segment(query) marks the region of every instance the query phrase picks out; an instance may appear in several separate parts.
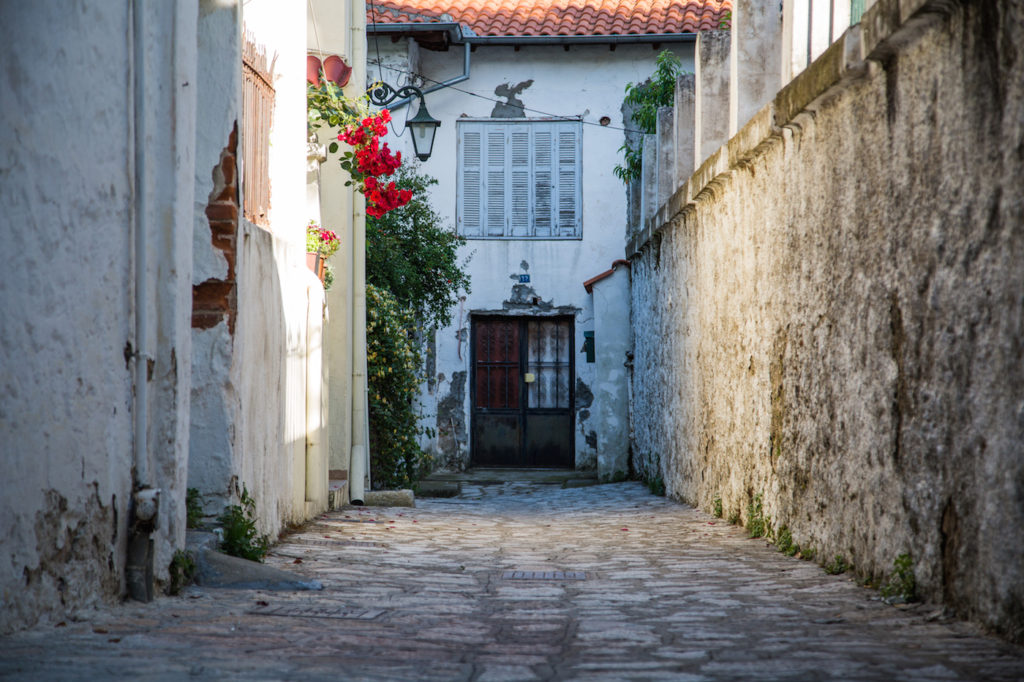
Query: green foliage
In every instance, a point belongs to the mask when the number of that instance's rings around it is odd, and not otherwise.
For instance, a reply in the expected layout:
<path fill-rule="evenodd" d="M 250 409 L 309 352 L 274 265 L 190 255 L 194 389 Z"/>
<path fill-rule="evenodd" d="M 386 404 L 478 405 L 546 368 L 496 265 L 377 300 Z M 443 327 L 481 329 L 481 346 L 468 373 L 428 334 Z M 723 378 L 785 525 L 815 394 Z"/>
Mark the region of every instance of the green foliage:
<path fill-rule="evenodd" d="M 470 280 L 458 258 L 458 249 L 467 241 L 447 227 L 427 199 L 430 187 L 438 183 L 435 179 L 420 173 L 415 164 L 402 164 L 392 178 L 398 188 L 413 191 L 409 203 L 377 217 L 368 216 L 366 227 L 367 344 L 370 419 L 371 477 L 375 487 L 409 487 L 425 474 L 431 458 L 419 446 L 418 437 L 429 431 L 418 426 L 416 398 L 420 381 L 422 331 L 449 324 L 460 292 L 470 291 Z"/>
<path fill-rule="evenodd" d="M 457 249 L 467 241 L 445 226 L 441 217 L 428 202 L 428 191 L 438 180 L 419 173 L 415 165 L 404 163 L 392 177 L 398 188 L 412 190 L 413 197 L 408 204 L 390 211 L 379 218 L 368 217 L 366 229 L 366 282 L 389 292 L 400 307 L 411 309 L 415 318 L 427 329 L 445 326 L 450 323 L 452 306 L 457 302 L 459 290 L 470 292 L 470 280 L 458 258 Z"/>
<path fill-rule="evenodd" d="M 727 520 L 729 524 L 735 525 L 739 525 L 741 521 L 740 515 L 738 511 L 733 511 Z"/>
<path fill-rule="evenodd" d="M 907 553 L 901 553 L 894 561 L 894 569 L 885 585 L 881 589 L 882 596 L 890 603 L 909 602 L 916 600 L 916 581 L 911 556 Z"/>
<path fill-rule="evenodd" d="M 800 552 L 800 547 L 793 541 L 791 531 L 784 525 L 779 528 L 776 535 L 775 545 L 779 551 L 789 556 L 793 556 Z"/>
<path fill-rule="evenodd" d="M 752 501 L 748 504 L 747 515 L 747 526 L 750 538 L 766 537 L 770 537 L 770 518 L 764 515 L 762 499 L 762 495 L 759 493 L 754 495 Z"/>
<path fill-rule="evenodd" d="M 646 481 L 648 487 L 651 493 L 658 496 L 665 496 L 666 492 L 665 482 L 660 474 L 655 474 Z"/>
<path fill-rule="evenodd" d="M 713 513 L 716 518 L 723 518 L 723 504 L 720 496 L 716 496 L 713 501 Z"/>
<path fill-rule="evenodd" d="M 224 553 L 254 561 L 262 561 L 269 549 L 270 541 L 268 535 L 259 535 L 256 528 L 255 509 L 255 501 L 248 493 L 247 489 L 243 487 L 240 505 L 228 505 L 218 519 L 223 531 L 221 549 Z"/>
<path fill-rule="evenodd" d="M 680 59 L 669 50 L 664 50 L 658 55 L 655 70 L 651 77 L 642 83 L 630 83 L 626 85 L 624 104 L 634 107 L 631 117 L 631 124 L 642 133 L 651 134 L 656 132 L 657 112 L 659 107 L 669 106 L 673 104 L 676 79 L 683 72 Z M 618 150 L 624 153 L 624 165 L 617 165 L 613 171 L 616 176 L 627 183 L 640 177 L 642 168 L 642 140 L 632 144 L 627 140 Z"/>
<path fill-rule="evenodd" d="M 370 421 L 371 478 L 375 488 L 397 488 L 408 487 L 418 480 L 430 459 L 419 446 L 417 437 L 425 431 L 418 426 L 415 400 L 421 378 L 419 371 L 421 360 L 419 348 L 411 336 L 416 330 L 412 310 L 401 306 L 389 291 L 368 283 L 366 290 L 367 304 L 367 353 Z"/>
<path fill-rule="evenodd" d="M 625 471 L 621 470 L 617 470 L 612 474 L 605 474 L 602 478 L 602 483 L 620 483 L 629 480 L 629 474 Z"/>
<path fill-rule="evenodd" d="M 333 127 L 341 127 L 350 123 L 366 113 L 366 105 L 359 100 L 351 100 L 345 97 L 340 87 L 322 78 L 320 87 L 307 83 L 307 121 L 309 130 L 315 131 L 324 126 Z M 338 151 L 338 143 L 333 140 L 329 146 L 329 152 L 333 154 Z"/>
<path fill-rule="evenodd" d="M 724 12 L 720 18 L 718 26 L 718 30 L 728 30 L 731 28 L 732 14 L 731 10 Z"/>
<path fill-rule="evenodd" d="M 179 593 L 183 587 L 192 584 L 195 578 L 196 570 L 195 562 L 191 554 L 183 550 L 177 550 L 173 556 L 169 568 L 170 581 L 167 587 L 168 594 L 175 595 Z"/>
<path fill-rule="evenodd" d="M 186 494 L 186 528 L 193 529 L 199 528 L 204 516 L 202 504 L 202 496 L 197 488 L 188 488 Z"/>
<path fill-rule="evenodd" d="M 853 568 L 844 558 L 842 554 L 837 554 L 834 560 L 824 565 L 825 572 L 831 575 L 839 575 Z"/>
<path fill-rule="evenodd" d="M 816 555 L 816 550 L 811 547 L 806 547 L 800 549 L 798 553 L 799 557 L 805 560 L 809 561 L 813 561 Z"/>

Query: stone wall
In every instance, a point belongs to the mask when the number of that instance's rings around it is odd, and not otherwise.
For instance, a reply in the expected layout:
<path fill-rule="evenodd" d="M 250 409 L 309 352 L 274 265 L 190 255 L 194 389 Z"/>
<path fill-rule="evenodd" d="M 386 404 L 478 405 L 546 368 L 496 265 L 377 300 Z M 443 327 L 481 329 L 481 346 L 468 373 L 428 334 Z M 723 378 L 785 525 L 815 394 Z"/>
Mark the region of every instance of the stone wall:
<path fill-rule="evenodd" d="M 695 172 L 630 242 L 635 359 L 633 383 L 634 463 L 639 471 L 656 467 L 665 478 L 669 494 L 710 511 L 719 497 L 726 515 L 748 520 L 748 503 L 761 494 L 773 527 L 788 526 L 799 546 L 813 548 L 821 561 L 842 554 L 861 577 L 883 578 L 901 553 L 910 553 L 921 594 L 1018 641 L 1024 638 L 1024 272 L 1024 48 L 1024 9 L 1018 2 L 943 2 L 882 0 Z"/>

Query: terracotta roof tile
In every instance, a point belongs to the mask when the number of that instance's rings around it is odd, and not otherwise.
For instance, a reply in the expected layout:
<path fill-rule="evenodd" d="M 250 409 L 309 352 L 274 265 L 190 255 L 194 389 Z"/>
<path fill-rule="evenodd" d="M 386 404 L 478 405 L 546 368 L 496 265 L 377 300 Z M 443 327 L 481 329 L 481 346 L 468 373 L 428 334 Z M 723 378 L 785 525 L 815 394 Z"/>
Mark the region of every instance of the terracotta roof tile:
<path fill-rule="evenodd" d="M 480 0 L 374 0 L 373 5 L 367 4 L 367 23 L 426 23 L 454 21 L 469 27 L 475 34 L 485 36 L 530 36 L 688 33 L 718 28 L 731 10 L 731 0 L 491 0 L 487 2 Z"/>

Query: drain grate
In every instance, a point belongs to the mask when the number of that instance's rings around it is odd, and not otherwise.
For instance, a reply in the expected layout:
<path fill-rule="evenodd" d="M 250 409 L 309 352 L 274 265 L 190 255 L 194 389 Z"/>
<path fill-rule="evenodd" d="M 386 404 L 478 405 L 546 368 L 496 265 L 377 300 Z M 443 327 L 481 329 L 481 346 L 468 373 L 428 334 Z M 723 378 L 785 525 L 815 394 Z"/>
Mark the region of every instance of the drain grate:
<path fill-rule="evenodd" d="M 502 579 L 519 580 L 544 580 L 551 581 L 574 580 L 586 580 L 586 573 L 581 571 L 535 571 L 509 570 L 502 574 Z"/>
<path fill-rule="evenodd" d="M 373 620 L 380 616 L 385 611 L 369 609 L 364 610 L 356 609 L 321 607 L 283 606 L 259 608 L 245 612 L 251 615 L 260 615 L 305 618 L 319 618 L 361 620 Z"/>
<path fill-rule="evenodd" d="M 289 540 L 290 543 L 323 547 L 334 546 L 365 547 L 383 547 L 384 544 L 370 541 L 342 540 L 324 540 L 300 538 L 293 538 Z"/>

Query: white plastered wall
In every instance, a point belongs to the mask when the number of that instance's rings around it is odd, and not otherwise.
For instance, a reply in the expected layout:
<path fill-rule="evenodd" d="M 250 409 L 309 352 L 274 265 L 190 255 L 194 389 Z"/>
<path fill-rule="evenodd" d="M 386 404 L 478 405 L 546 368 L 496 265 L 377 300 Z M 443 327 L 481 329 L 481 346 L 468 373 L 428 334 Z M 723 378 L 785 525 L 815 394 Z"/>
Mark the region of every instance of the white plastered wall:
<path fill-rule="evenodd" d="M 132 2 L 110 2 L 86 7 L 47 3 L 0 4 L 0 120 L 3 125 L 0 240 L 4 265 L 0 272 L 0 453 L 7 470 L 0 485 L 0 632 L 21 627 L 123 594 L 125 552 L 134 461 L 133 382 L 137 360 L 149 367 L 148 483 L 162 490 L 158 531 L 154 534 L 157 578 L 165 578 L 172 550 L 181 543 L 185 531 L 176 511 L 184 498 L 190 359 L 191 218 L 195 99 L 187 84 L 195 81 L 195 1 L 146 4 L 143 22 L 146 91 L 134 98 L 134 67 Z M 148 290 L 149 342 L 140 361 L 135 326 L 135 267 L 142 267 Z M 135 162 L 145 164 L 148 181 L 142 188 L 149 210 L 136 216 Z M 135 225 L 147 231 L 145 261 L 135 263 Z M 136 111 L 144 116 L 149 134 L 136 150 Z M 51 106 L 55 97 L 75 107 Z"/>

